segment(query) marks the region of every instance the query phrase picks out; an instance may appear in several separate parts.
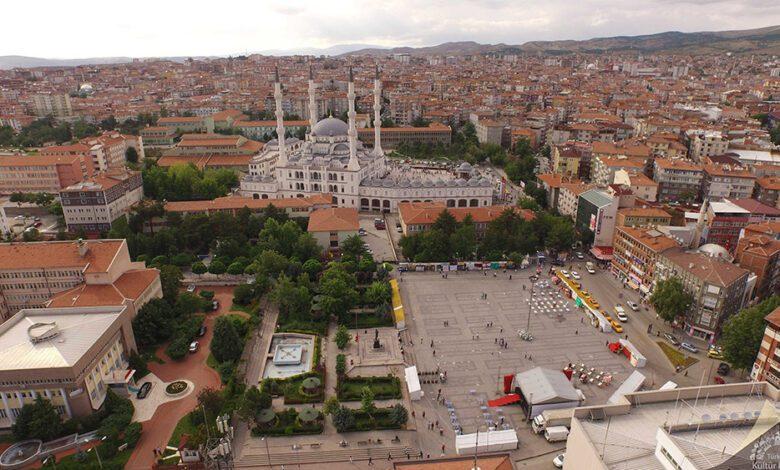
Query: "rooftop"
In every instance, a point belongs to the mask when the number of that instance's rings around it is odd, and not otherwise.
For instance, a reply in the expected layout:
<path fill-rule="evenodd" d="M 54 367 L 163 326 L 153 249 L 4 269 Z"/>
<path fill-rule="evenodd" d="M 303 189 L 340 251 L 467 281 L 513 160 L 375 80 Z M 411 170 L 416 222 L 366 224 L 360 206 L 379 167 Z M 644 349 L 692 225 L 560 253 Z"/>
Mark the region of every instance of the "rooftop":
<path fill-rule="evenodd" d="M 357 231 L 359 228 L 358 209 L 354 208 L 343 208 L 333 207 L 314 210 L 310 213 L 308 227 L 308 232 L 327 232 L 350 231 Z"/>
<path fill-rule="evenodd" d="M 87 273 L 106 272 L 113 261 L 126 242 L 122 240 L 87 240 L 83 242 L 87 249 L 83 256 L 79 252 L 79 241 L 64 241 L 13 243 L 0 243 L 0 271 L 31 269 L 53 269 L 60 268 L 77 269 Z"/>
<path fill-rule="evenodd" d="M 0 326 L 0 371 L 6 371 L 70 367 L 76 364 L 105 332 L 118 320 L 125 308 L 126 307 L 101 307 L 72 309 L 29 309 L 21 310 Z M 54 325 L 59 334 L 52 334 L 48 340 L 31 341 L 30 330 L 35 324 L 37 330 L 42 331 L 40 324 L 52 324 L 49 329 Z"/>

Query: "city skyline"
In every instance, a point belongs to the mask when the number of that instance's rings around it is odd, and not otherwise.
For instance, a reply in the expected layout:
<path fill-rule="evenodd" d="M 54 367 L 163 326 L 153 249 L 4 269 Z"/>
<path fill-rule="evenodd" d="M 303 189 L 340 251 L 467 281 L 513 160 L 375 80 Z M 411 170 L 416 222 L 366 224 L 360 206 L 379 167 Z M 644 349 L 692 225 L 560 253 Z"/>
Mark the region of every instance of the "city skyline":
<path fill-rule="evenodd" d="M 214 7 L 213 3 L 197 2 L 192 3 L 138 1 L 133 8 L 107 18 L 111 11 L 93 0 L 85 0 L 75 12 L 70 4 L 49 1 L 34 5 L 18 2 L 6 6 L 7 18 L 36 17 L 38 31 L 53 31 L 62 27 L 62 18 L 70 19 L 70 30 L 53 41 L 51 35 L 31 33 L 28 22 L 18 21 L 3 25 L 11 37 L 25 38 L 0 46 L 0 55 L 17 55 L 56 59 L 111 57 L 223 56 L 258 52 L 293 53 L 353 44 L 387 47 L 423 47 L 454 41 L 475 41 L 481 43 L 521 44 L 530 41 L 563 40 L 581 40 L 599 37 L 651 34 L 669 31 L 691 32 L 748 29 L 780 24 L 780 5 L 766 0 L 731 2 L 716 0 L 691 0 L 685 1 L 655 0 L 627 6 L 623 0 L 585 0 L 572 5 L 564 0 L 515 2 L 507 0 L 467 0 L 455 2 L 432 1 L 422 5 L 403 0 L 392 4 L 341 0 L 326 3 L 297 0 L 278 5 L 267 2 L 248 3 L 232 9 Z"/>

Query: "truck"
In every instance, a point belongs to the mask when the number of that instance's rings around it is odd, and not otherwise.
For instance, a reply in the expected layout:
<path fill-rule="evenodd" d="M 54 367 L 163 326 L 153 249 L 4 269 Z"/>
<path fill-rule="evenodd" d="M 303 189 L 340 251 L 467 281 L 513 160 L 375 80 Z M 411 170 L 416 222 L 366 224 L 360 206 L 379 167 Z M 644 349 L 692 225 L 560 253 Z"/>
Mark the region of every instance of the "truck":
<path fill-rule="evenodd" d="M 595 274 L 595 267 L 593 263 L 589 261 L 585 264 L 587 272 L 590 274 Z"/>
<path fill-rule="evenodd" d="M 543 432 L 546 428 L 550 427 L 561 426 L 568 427 L 570 424 L 574 408 L 564 408 L 560 409 L 555 409 L 545 410 L 533 419 L 531 425 L 534 433 L 538 434 Z"/>
<path fill-rule="evenodd" d="M 566 441 L 569 434 L 569 430 L 564 426 L 553 426 L 547 428 L 544 433 L 545 439 L 549 442 L 553 442 Z"/>

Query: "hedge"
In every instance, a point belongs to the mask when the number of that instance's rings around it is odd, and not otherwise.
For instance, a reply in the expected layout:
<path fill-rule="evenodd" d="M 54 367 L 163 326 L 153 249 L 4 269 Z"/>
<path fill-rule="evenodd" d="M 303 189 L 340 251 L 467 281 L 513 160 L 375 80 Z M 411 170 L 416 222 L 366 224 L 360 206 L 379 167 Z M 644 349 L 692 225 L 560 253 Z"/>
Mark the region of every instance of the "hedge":
<path fill-rule="evenodd" d="M 363 387 L 369 387 L 374 394 L 374 398 L 379 400 L 390 399 L 398 399 L 402 397 L 400 380 L 396 377 L 392 376 L 364 377 L 356 376 L 358 377 L 343 377 L 339 379 L 337 394 L 340 401 L 361 401 L 361 391 Z"/>

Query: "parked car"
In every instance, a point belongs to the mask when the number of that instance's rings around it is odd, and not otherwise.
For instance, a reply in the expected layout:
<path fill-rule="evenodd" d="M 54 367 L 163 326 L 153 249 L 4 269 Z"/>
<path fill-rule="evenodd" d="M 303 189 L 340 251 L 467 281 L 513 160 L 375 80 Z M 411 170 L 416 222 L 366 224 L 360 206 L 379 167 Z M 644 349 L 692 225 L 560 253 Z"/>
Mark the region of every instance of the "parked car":
<path fill-rule="evenodd" d="M 622 328 L 621 324 L 613 319 L 611 323 L 611 325 L 615 332 L 619 334 L 623 332 L 623 328 Z"/>
<path fill-rule="evenodd" d="M 196 285 L 194 284 L 189 284 L 186 290 L 189 293 L 194 293 L 196 289 Z"/>
<path fill-rule="evenodd" d="M 191 353 L 194 353 L 198 351 L 199 345 L 198 341 L 194 341 L 190 344 L 189 348 L 189 352 Z"/>
<path fill-rule="evenodd" d="M 42 222 L 38 221 L 33 224 L 33 226 L 37 228 L 42 226 Z"/>
<path fill-rule="evenodd" d="M 197 334 L 199 336 L 197 337 L 202 337 L 206 334 L 207 330 L 207 327 L 204 323 L 200 328 Z"/>
<path fill-rule="evenodd" d="M 212 310 L 214 310 L 215 311 L 219 309 L 219 301 L 217 300 L 213 300 L 212 303 Z"/>
<path fill-rule="evenodd" d="M 589 274 L 595 274 L 595 267 L 593 263 L 589 261 L 590 262 L 586 262 L 586 269 Z"/>
<path fill-rule="evenodd" d="M 629 318 L 622 309 L 619 311 L 615 310 L 617 311 L 615 313 L 618 319 L 622 322 L 626 322 L 630 319 Z"/>
<path fill-rule="evenodd" d="M 572 271 L 571 273 L 571 277 L 576 280 L 580 280 L 581 278 L 580 274 L 575 271 Z"/>
<path fill-rule="evenodd" d="M 718 347 L 713 347 L 711 346 L 708 350 L 707 355 L 709 358 L 718 359 L 723 359 L 724 357 L 722 351 L 722 349 Z"/>
<path fill-rule="evenodd" d="M 569 278 L 570 278 L 570 275 L 568 271 L 566 270 L 560 270 L 560 272 L 564 277 Z"/>
<path fill-rule="evenodd" d="M 358 233 L 359 236 L 365 236 L 367 235 L 367 231 L 363 228 L 359 228 Z"/>
<path fill-rule="evenodd" d="M 668 333 L 663 333 L 663 336 L 672 344 L 676 346 L 680 344 L 679 340 L 674 336 Z"/>
<path fill-rule="evenodd" d="M 682 342 L 680 345 L 681 348 L 692 353 L 698 353 L 699 350 L 695 346 L 691 344 L 686 342 Z"/>
<path fill-rule="evenodd" d="M 377 219 L 374 219 L 374 225 L 377 230 L 384 230 L 386 227 L 384 220 L 379 218 L 375 218 Z"/>
<path fill-rule="evenodd" d="M 563 454 L 558 454 L 553 460 L 553 465 L 557 468 L 563 468 L 565 454 L 561 453 Z"/>
<path fill-rule="evenodd" d="M 137 393 L 137 397 L 138 399 L 142 399 L 146 398 L 152 387 L 152 383 L 147 381 L 142 384 Z"/>
<path fill-rule="evenodd" d="M 575 253 L 576 258 L 580 260 L 584 259 L 584 255 L 583 253 L 578 251 L 578 252 Z"/>
<path fill-rule="evenodd" d="M 639 311 L 639 306 L 636 302 L 632 301 L 626 301 L 627 305 L 634 311 Z"/>
<path fill-rule="evenodd" d="M 717 370 L 717 374 L 725 376 L 729 374 L 730 370 L 730 365 L 724 362 L 721 362 L 718 366 Z"/>

